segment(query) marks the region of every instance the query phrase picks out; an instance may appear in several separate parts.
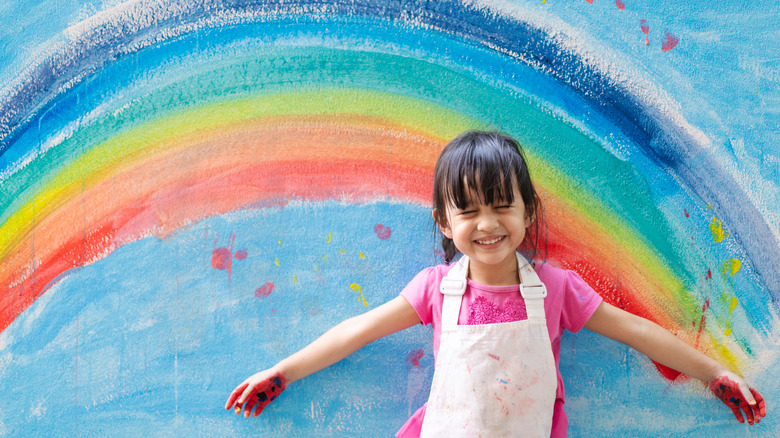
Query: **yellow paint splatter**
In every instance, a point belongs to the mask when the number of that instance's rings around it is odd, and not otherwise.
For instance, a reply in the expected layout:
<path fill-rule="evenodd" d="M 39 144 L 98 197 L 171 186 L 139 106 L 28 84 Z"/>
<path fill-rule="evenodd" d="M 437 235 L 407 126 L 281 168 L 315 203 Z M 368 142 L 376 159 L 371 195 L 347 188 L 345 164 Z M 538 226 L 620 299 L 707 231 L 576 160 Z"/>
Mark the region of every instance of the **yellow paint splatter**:
<path fill-rule="evenodd" d="M 280 240 L 278 241 L 279 245 L 282 245 L 282 240 Z"/>
<path fill-rule="evenodd" d="M 365 257 L 363 253 L 361 252 L 363 251 L 359 252 L 359 255 L 360 259 L 365 259 Z"/>
<path fill-rule="evenodd" d="M 332 239 L 332 232 L 329 232 L 327 237 L 326 244 L 327 244 L 331 243 Z"/>
<path fill-rule="evenodd" d="M 725 261 L 721 267 L 721 271 L 724 276 L 729 275 L 733 276 L 740 271 L 741 267 L 741 261 L 734 258 L 732 258 Z"/>
<path fill-rule="evenodd" d="M 718 243 L 722 242 L 725 238 L 729 237 L 729 233 L 723 230 L 722 223 L 717 217 L 713 216 L 711 223 L 709 225 L 710 230 L 712 234 L 713 240 Z"/>
<path fill-rule="evenodd" d="M 275 258 L 275 264 L 278 268 L 280 265 L 280 263 L 278 258 Z"/>
<path fill-rule="evenodd" d="M 327 255 L 324 255 L 323 257 L 323 261 L 326 262 L 327 262 Z"/>
<path fill-rule="evenodd" d="M 313 265 L 314 267 L 315 272 L 318 272 L 318 266 L 315 264 Z"/>
<path fill-rule="evenodd" d="M 359 299 L 363 304 L 366 307 L 368 307 L 367 303 L 363 294 L 362 289 L 359 284 L 355 283 L 354 283 L 350 285 L 350 289 L 359 293 Z"/>
<path fill-rule="evenodd" d="M 729 311 L 732 312 L 735 310 L 739 302 L 737 298 L 735 296 L 731 296 L 729 300 Z"/>
<path fill-rule="evenodd" d="M 339 250 L 338 253 L 341 254 L 346 254 L 346 251 L 342 249 L 343 250 Z"/>
<path fill-rule="evenodd" d="M 293 279 L 294 283 L 296 283 L 297 285 L 298 281 L 297 277 L 294 273 L 293 275 Z"/>

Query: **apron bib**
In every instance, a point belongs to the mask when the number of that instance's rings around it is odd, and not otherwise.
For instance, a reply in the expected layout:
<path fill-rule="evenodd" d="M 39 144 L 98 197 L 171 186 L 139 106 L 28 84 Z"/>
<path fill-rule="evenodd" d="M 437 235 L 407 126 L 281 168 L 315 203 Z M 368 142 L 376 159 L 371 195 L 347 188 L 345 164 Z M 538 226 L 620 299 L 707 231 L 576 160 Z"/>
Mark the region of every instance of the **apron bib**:
<path fill-rule="evenodd" d="M 557 375 L 546 322 L 544 307 L 546 289 L 531 266 L 521 255 L 516 254 L 522 282 L 519 288 L 525 302 L 528 320 L 480 325 L 457 325 L 462 299 L 467 284 L 468 256 L 463 256 L 441 282 L 440 291 L 444 294 L 440 342 L 431 391 L 427 405 L 420 437 L 427 437 L 550 437 L 557 384 Z"/>

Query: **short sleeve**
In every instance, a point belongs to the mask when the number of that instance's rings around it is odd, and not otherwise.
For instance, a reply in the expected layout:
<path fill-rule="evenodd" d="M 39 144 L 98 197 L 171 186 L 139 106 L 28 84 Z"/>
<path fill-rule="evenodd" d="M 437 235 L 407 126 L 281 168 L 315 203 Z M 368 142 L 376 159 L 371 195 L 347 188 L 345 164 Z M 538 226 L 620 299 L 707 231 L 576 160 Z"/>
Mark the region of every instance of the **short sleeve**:
<path fill-rule="evenodd" d="M 562 304 L 561 323 L 564 328 L 572 332 L 577 332 L 581 330 L 596 310 L 603 300 L 601 296 L 579 276 L 576 272 L 570 271 L 566 271 L 564 290 L 564 299 Z"/>
<path fill-rule="evenodd" d="M 400 294 L 410 303 L 417 313 L 423 325 L 429 325 L 433 320 L 433 299 L 432 295 L 434 291 L 438 292 L 436 287 L 430 285 L 439 285 L 440 279 L 437 282 L 438 276 L 435 268 L 427 268 L 417 274 L 407 285 Z"/>

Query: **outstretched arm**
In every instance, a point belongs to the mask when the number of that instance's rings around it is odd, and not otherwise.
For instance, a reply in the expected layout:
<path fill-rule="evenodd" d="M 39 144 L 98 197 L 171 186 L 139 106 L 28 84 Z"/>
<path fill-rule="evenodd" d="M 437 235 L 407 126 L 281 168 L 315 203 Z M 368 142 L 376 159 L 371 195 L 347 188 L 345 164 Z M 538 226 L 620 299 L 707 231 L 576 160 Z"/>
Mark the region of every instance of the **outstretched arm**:
<path fill-rule="evenodd" d="M 653 360 L 697 379 L 706 384 L 714 394 L 730 408 L 739 422 L 744 423 L 743 412 L 749 424 L 760 421 L 766 414 L 765 401 L 759 392 L 747 385 L 742 378 L 731 372 L 717 362 L 687 344 L 657 324 L 608 304 L 602 302 L 585 326 L 585 328 L 625 344 L 648 356 Z"/>
<path fill-rule="evenodd" d="M 234 389 L 227 400 L 225 409 L 234 409 L 236 414 L 240 414 L 243 406 L 244 416 L 248 418 L 253 409 L 255 417 L 286 388 L 288 384 L 314 373 L 342 359 L 366 345 L 380 338 L 420 323 L 419 317 L 414 309 L 405 298 L 399 296 L 394 299 L 361 315 L 345 320 L 299 351 L 281 361 L 271 368 L 260 372 L 248 378 Z"/>

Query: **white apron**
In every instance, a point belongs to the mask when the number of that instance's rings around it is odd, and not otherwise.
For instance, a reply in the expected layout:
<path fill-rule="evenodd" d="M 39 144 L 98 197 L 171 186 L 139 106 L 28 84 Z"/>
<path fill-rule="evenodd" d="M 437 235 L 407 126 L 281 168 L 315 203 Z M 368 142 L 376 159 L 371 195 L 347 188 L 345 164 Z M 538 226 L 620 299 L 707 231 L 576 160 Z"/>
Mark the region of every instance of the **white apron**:
<path fill-rule="evenodd" d="M 517 258 L 521 276 L 520 292 L 524 298 L 528 320 L 480 325 L 458 325 L 458 318 L 463 294 L 466 288 L 468 268 L 468 256 L 463 256 L 442 281 L 439 289 L 444 293 L 440 342 L 431 391 L 422 426 L 421 437 L 540 437 L 550 437 L 557 384 L 557 375 L 545 317 L 544 302 L 547 292 L 531 265 L 518 253 Z"/>

